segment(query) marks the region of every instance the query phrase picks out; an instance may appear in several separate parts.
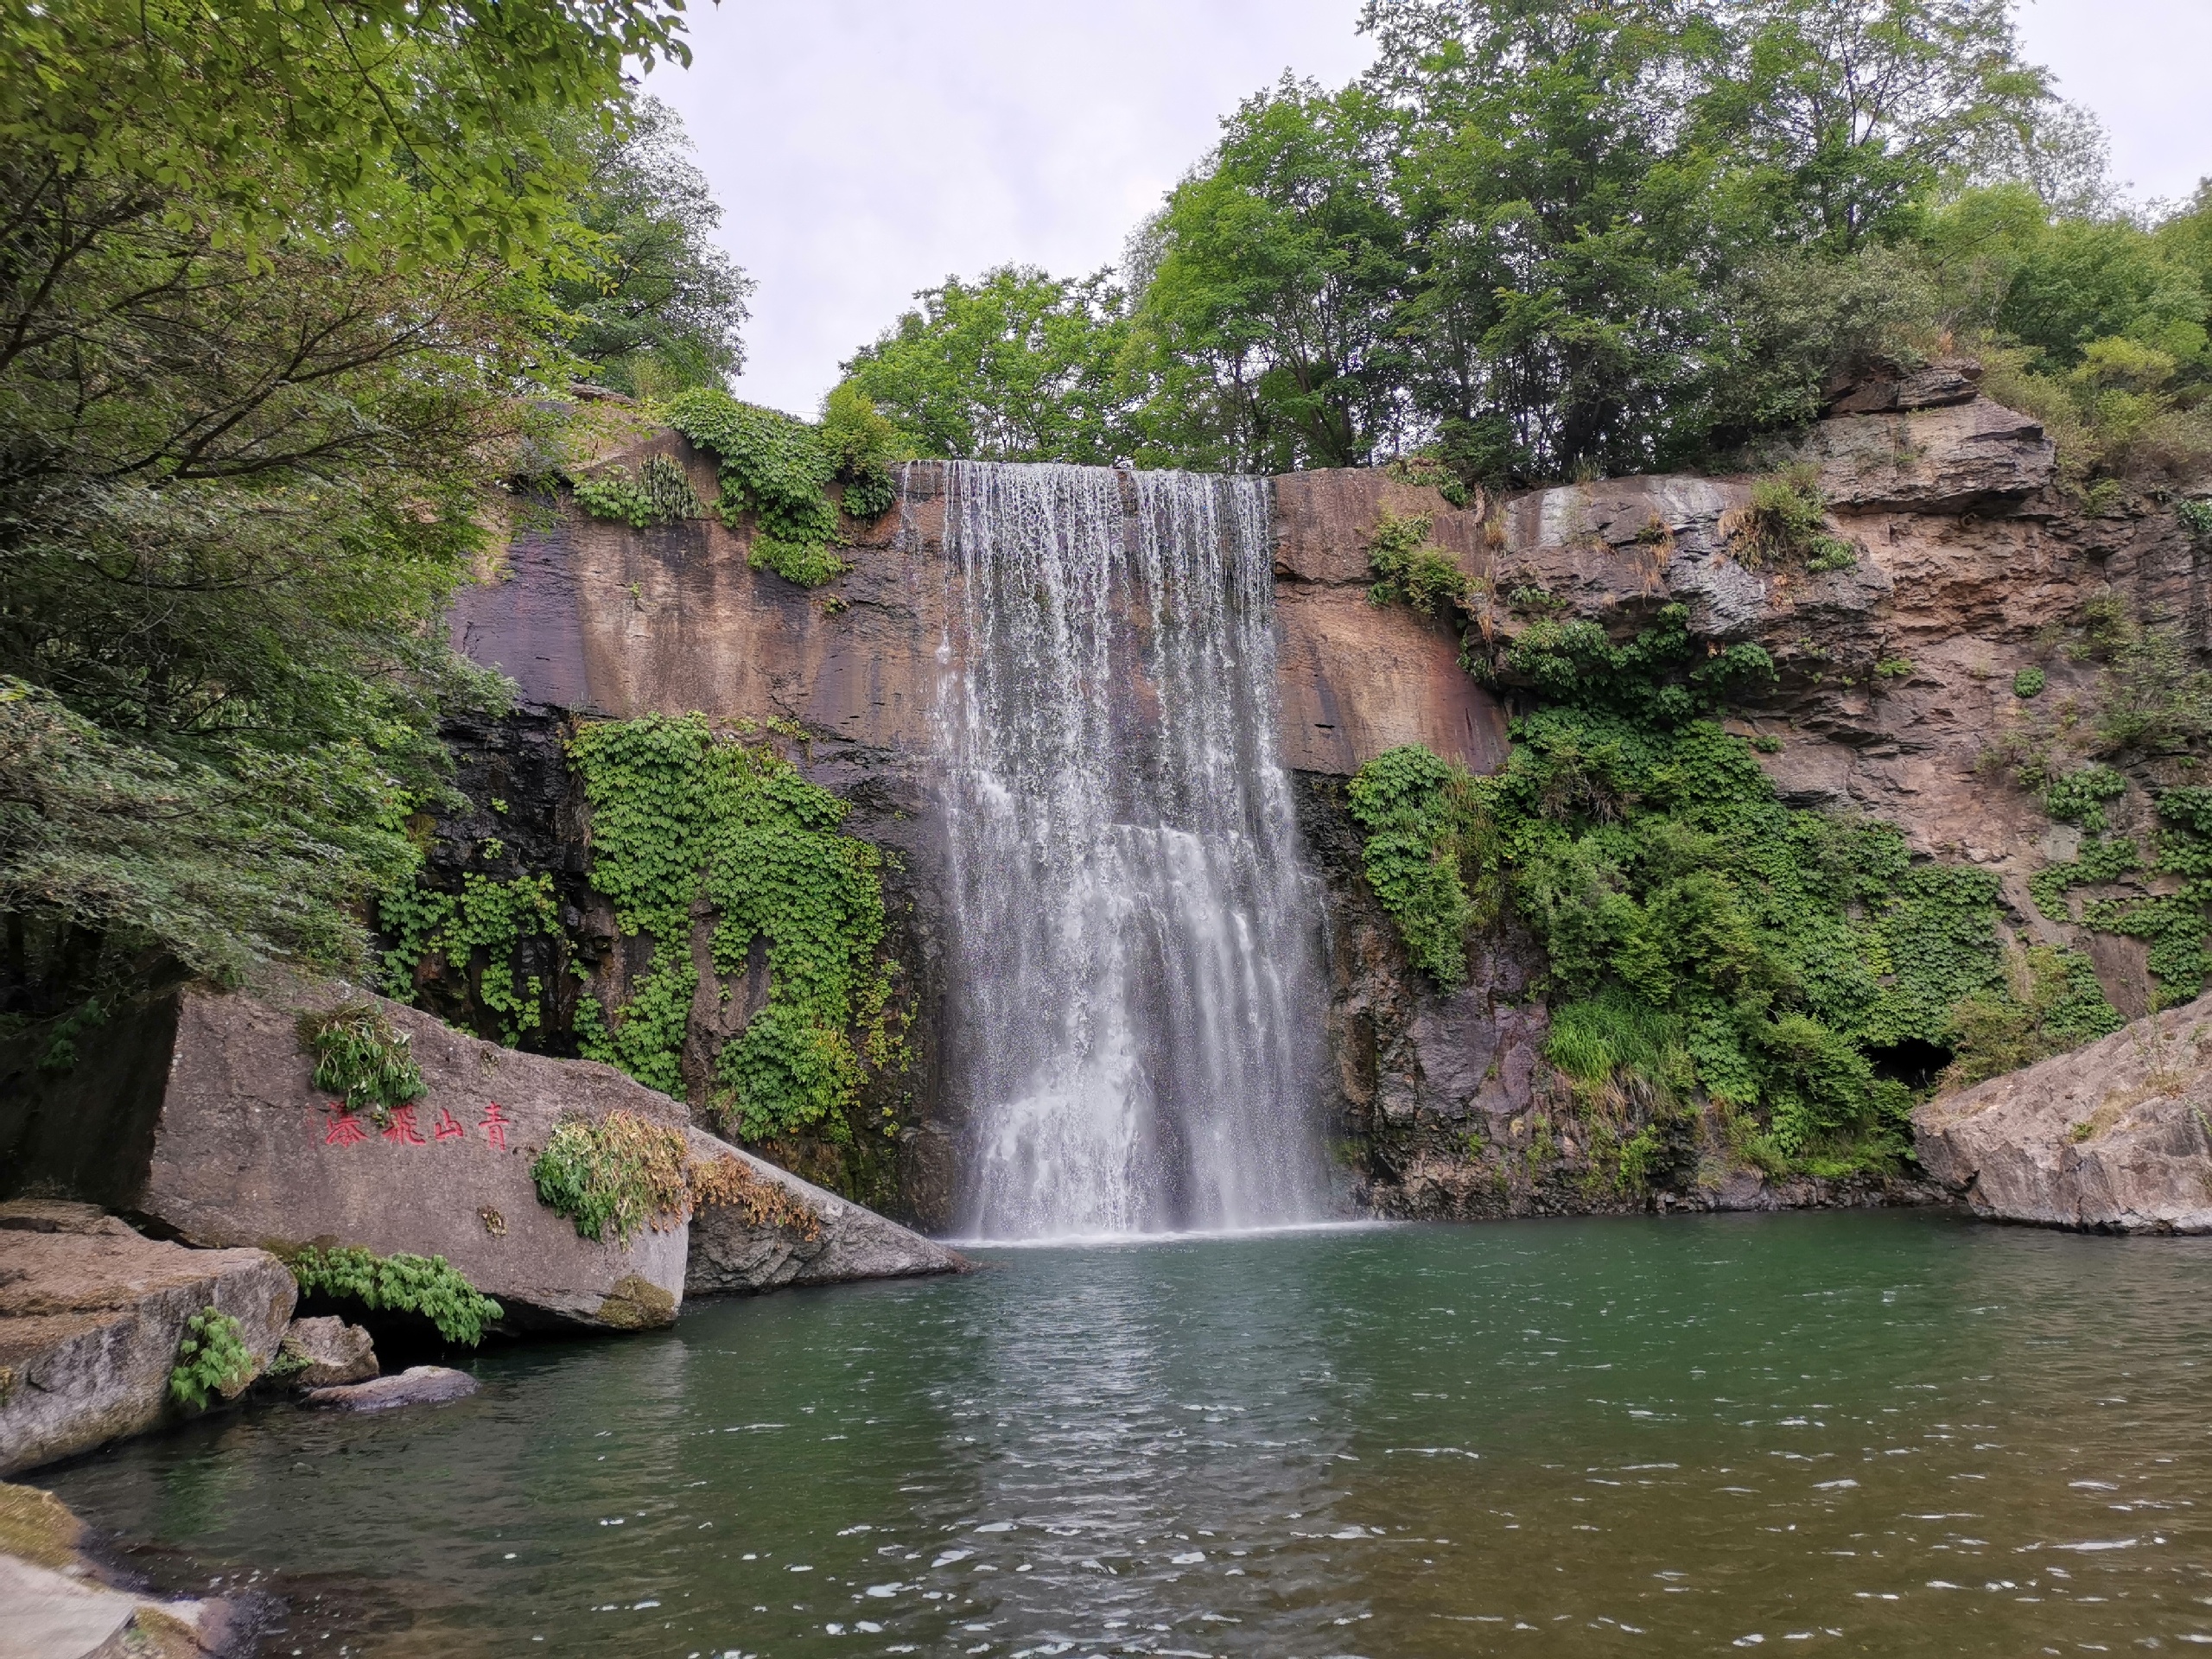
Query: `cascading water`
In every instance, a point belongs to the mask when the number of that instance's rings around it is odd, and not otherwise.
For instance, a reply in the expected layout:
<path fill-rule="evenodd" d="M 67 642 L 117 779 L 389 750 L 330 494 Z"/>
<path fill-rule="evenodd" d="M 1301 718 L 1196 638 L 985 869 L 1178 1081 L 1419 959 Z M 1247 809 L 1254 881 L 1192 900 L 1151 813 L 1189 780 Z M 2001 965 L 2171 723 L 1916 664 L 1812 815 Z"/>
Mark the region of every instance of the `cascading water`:
<path fill-rule="evenodd" d="M 963 1220 L 975 1236 L 1007 1238 L 1251 1227 L 1317 1217 L 1327 1202 L 1314 1096 L 1324 1062 L 1318 884 L 1300 861 L 1287 780 L 1276 755 L 1269 495 L 1262 480 L 1071 467 L 948 463 L 944 469 L 944 544 L 950 591 L 937 729 L 945 784 L 955 954 L 953 1084 L 969 1123 Z"/>

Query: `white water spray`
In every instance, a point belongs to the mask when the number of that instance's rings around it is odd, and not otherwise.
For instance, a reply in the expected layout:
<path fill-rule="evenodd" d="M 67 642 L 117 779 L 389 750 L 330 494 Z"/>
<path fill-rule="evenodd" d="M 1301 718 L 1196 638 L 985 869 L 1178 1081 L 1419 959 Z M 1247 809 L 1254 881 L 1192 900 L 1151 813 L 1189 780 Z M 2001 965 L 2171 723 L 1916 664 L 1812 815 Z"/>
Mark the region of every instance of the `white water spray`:
<path fill-rule="evenodd" d="M 1327 1194 L 1314 1099 L 1324 1062 L 1318 883 L 1301 864 L 1287 780 L 1276 753 L 1268 486 L 1261 480 L 1069 467 L 946 464 L 944 533 L 951 598 L 937 728 L 945 779 L 954 931 L 952 1083 L 968 1125 L 963 1220 L 973 1236 L 1014 1238 L 1279 1225 L 1323 1215 Z"/>

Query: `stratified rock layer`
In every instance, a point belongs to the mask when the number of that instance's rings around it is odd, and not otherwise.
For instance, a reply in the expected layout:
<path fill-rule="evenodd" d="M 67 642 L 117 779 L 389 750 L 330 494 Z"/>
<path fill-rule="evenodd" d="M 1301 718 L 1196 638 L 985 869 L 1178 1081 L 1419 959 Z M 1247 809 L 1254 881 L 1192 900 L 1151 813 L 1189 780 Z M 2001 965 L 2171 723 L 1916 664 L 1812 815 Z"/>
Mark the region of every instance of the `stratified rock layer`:
<path fill-rule="evenodd" d="M 36 1466 L 151 1428 L 172 1410 L 168 1385 L 189 1319 L 211 1306 L 236 1320 L 256 1374 L 275 1354 L 296 1301 L 295 1281 L 282 1262 L 259 1249 L 198 1250 L 144 1237 L 110 1218 L 91 1217 L 83 1228 L 33 1230 L 7 1224 L 9 1206 L 0 1206 L 0 1474 Z"/>
<path fill-rule="evenodd" d="M 2212 995 L 2135 1023 L 2091 1045 L 1926 1103 L 1915 1113 L 1916 1150 L 1929 1173 L 1987 1217 L 2068 1228 L 2120 1232 L 2212 1233 Z"/>

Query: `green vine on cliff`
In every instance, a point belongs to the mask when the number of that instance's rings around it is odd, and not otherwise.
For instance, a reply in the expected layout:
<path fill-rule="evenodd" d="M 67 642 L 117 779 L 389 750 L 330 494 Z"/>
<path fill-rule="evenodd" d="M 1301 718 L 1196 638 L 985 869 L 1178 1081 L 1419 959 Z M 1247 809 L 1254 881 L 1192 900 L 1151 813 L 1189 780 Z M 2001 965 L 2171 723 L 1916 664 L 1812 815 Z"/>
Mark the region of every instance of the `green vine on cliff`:
<path fill-rule="evenodd" d="M 378 896 L 378 923 L 391 942 L 382 955 L 385 994 L 403 1003 L 414 1001 L 419 969 L 426 961 L 436 960 L 449 972 L 464 976 L 476 971 L 475 1001 L 500 1021 L 502 1040 L 510 1046 L 544 1024 L 545 984 L 537 974 L 518 974 L 515 954 L 524 938 L 559 938 L 558 906 L 550 874 L 525 874 L 504 882 L 468 872 L 458 893 L 441 892 L 417 882 Z"/>
<path fill-rule="evenodd" d="M 704 517 L 707 510 L 696 493 L 680 462 L 671 457 L 656 454 L 644 460 L 634 475 L 617 463 L 577 479 L 573 493 L 577 505 L 595 518 L 625 523 L 638 530 Z"/>
<path fill-rule="evenodd" d="M 591 804 L 592 882 L 613 902 L 620 930 L 653 940 L 652 964 L 599 1036 L 586 1035 L 586 1054 L 613 1063 L 645 1084 L 681 1097 L 683 1044 L 698 977 L 690 946 L 693 906 L 703 899 L 715 914 L 710 954 L 716 973 L 727 979 L 745 970 L 757 941 L 762 945 L 769 984 L 766 1003 L 716 1057 L 717 1103 L 734 1130 L 750 1141 L 817 1128 L 836 1141 L 849 1138 L 861 1085 L 868 1070 L 903 1066 L 907 1013 L 893 1010 L 897 963 L 879 958 L 886 928 L 881 888 L 882 854 L 871 844 L 837 833 L 847 804 L 807 780 L 769 744 L 718 731 L 696 715 L 585 725 L 569 746 Z M 887 1111 L 875 1129 L 895 1133 Z"/>
<path fill-rule="evenodd" d="M 697 389 L 677 394 L 664 406 L 668 420 L 696 444 L 715 455 L 721 488 L 715 511 L 733 531 L 750 513 L 755 525 L 747 562 L 810 588 L 834 580 L 849 568 L 835 550 L 842 544 L 839 512 L 863 520 L 880 517 L 897 499 L 889 466 L 904 454 L 896 429 L 855 388 L 842 385 L 830 399 L 822 423 L 813 424 L 775 410 L 741 402 L 715 389 Z"/>

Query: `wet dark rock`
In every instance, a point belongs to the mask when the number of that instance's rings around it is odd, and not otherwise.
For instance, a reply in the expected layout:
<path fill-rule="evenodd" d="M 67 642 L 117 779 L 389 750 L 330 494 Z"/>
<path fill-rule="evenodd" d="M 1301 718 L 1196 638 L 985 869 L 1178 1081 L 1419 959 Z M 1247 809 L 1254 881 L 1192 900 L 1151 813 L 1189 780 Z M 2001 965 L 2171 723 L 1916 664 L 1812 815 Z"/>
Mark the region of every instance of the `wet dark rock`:
<path fill-rule="evenodd" d="M 302 1402 L 310 1407 L 360 1412 L 372 1412 L 416 1406 L 448 1403 L 473 1395 L 479 1388 L 476 1379 L 465 1372 L 435 1365 L 416 1365 L 397 1374 L 348 1385 L 310 1389 L 302 1397 Z"/>

